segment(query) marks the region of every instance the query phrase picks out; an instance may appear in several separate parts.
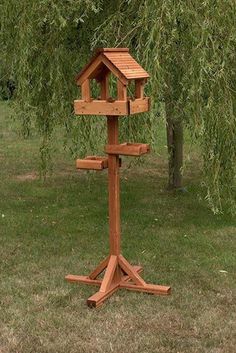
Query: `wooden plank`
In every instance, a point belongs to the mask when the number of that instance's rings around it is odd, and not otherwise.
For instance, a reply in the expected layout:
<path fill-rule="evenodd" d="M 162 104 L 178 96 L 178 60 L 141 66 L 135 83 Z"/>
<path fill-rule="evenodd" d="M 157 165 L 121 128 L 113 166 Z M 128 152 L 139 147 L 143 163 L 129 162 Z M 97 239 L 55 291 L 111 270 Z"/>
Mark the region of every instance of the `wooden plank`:
<path fill-rule="evenodd" d="M 110 258 L 110 256 L 109 256 L 103 260 L 96 268 L 96 269 L 91 272 L 88 277 L 91 279 L 96 279 L 97 276 L 102 273 L 107 266 L 108 262 Z"/>
<path fill-rule="evenodd" d="M 116 47 L 118 48 L 97 48 L 96 51 L 99 52 L 129 52 L 129 48 L 122 48 Z"/>
<path fill-rule="evenodd" d="M 109 260 L 107 268 L 100 288 L 100 292 L 102 292 L 104 293 L 109 290 L 109 289 L 114 278 L 114 274 L 117 266 L 117 256 L 113 255 L 111 255 Z"/>
<path fill-rule="evenodd" d="M 134 268 L 132 269 L 138 273 L 142 272 L 143 269 L 142 266 L 136 265 L 131 267 Z M 121 282 L 126 282 L 131 280 L 130 276 L 126 275 L 123 275 L 121 279 Z"/>
<path fill-rule="evenodd" d="M 128 83 L 127 79 L 119 69 L 104 55 L 102 53 L 102 60 L 103 62 L 116 77 L 120 79 L 120 80 L 123 84 L 127 85 Z"/>
<path fill-rule="evenodd" d="M 117 116 L 124 115 L 128 115 L 128 102 L 123 101 L 119 101 L 109 102 L 102 100 L 94 100 L 91 102 L 86 102 L 82 100 L 75 100 L 74 103 L 74 111 L 76 115 L 112 115 Z"/>
<path fill-rule="evenodd" d="M 144 89 L 145 81 L 141 79 L 142 80 L 136 80 L 135 83 L 135 98 L 138 99 L 143 99 L 144 97 Z"/>
<path fill-rule="evenodd" d="M 88 79 L 87 79 L 82 83 L 81 88 L 81 92 L 82 100 L 86 101 L 84 102 L 89 102 L 91 101 L 90 90 L 90 83 Z"/>
<path fill-rule="evenodd" d="M 108 168 L 108 158 L 103 157 L 99 157 L 92 156 L 88 157 L 84 158 L 86 159 L 77 159 L 76 162 L 76 168 L 78 169 L 97 170 L 102 170 L 106 168 Z"/>
<path fill-rule="evenodd" d="M 87 65 L 86 66 L 77 77 L 77 84 L 80 85 L 87 79 L 89 78 L 89 77 L 100 64 L 101 64 L 102 60 L 100 55 L 91 60 L 91 62 Z"/>
<path fill-rule="evenodd" d="M 167 286 L 156 285 L 150 284 L 146 284 L 145 286 L 141 285 L 132 284 L 128 282 L 121 282 L 120 285 L 121 288 L 125 288 L 126 289 L 135 291 L 144 292 L 152 294 L 161 295 L 169 295 L 171 291 L 171 287 Z"/>
<path fill-rule="evenodd" d="M 105 152 L 109 154 L 121 155 L 138 156 L 148 153 L 150 151 L 150 147 L 148 144 L 136 143 L 122 143 L 124 144 L 112 145 L 106 145 L 105 148 Z"/>
<path fill-rule="evenodd" d="M 111 286 L 109 290 L 104 293 L 105 292 L 100 292 L 100 291 L 91 296 L 87 301 L 87 305 L 92 308 L 94 307 L 95 308 L 99 307 L 104 301 L 108 298 L 119 288 L 119 284 L 115 284 L 117 285 Z"/>
<path fill-rule="evenodd" d="M 117 97 L 119 101 L 126 101 L 127 99 L 127 86 L 125 85 L 118 79 L 117 82 Z"/>
<path fill-rule="evenodd" d="M 103 78 L 100 82 L 101 88 L 101 99 L 103 100 L 107 100 L 109 96 L 109 75 L 110 74 L 106 73 Z"/>
<path fill-rule="evenodd" d="M 100 280 L 93 279 L 93 280 L 88 277 L 89 276 L 84 276 L 72 275 L 70 274 L 66 276 L 65 279 L 66 280 L 70 282 L 78 282 L 87 284 L 92 285 L 101 285 L 102 281 Z"/>
<path fill-rule="evenodd" d="M 145 97 L 144 99 L 140 99 L 130 100 L 128 101 L 129 107 L 129 114 L 135 114 L 143 112 L 149 111 L 150 107 L 150 101 L 149 97 Z"/>
<path fill-rule="evenodd" d="M 119 255 L 118 261 L 120 266 L 124 271 L 128 275 L 129 275 L 131 279 L 135 282 L 135 284 L 145 287 L 146 285 L 146 283 L 145 282 L 137 272 L 133 270 L 133 268 L 128 262 L 122 255 Z"/>

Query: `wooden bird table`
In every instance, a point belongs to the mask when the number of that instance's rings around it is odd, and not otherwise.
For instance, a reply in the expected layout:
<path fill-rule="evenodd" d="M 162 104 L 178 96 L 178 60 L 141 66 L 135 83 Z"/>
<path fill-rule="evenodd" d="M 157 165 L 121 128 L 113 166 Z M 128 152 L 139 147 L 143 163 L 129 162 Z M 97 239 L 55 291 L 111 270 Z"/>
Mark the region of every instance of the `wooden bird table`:
<path fill-rule="evenodd" d="M 121 165 L 121 161 L 119 155 L 139 156 L 149 152 L 149 145 L 145 144 L 127 143 L 119 144 L 118 135 L 118 120 L 123 113 L 123 109 L 120 110 L 112 107 L 113 102 L 125 103 L 130 115 L 129 100 L 126 94 L 126 90 L 129 78 L 129 71 L 123 69 L 123 67 L 131 67 L 131 78 L 137 80 L 135 94 L 136 98 L 133 102 L 133 106 L 137 105 L 135 110 L 144 111 L 148 109 L 146 105 L 147 97 L 143 97 L 143 86 L 148 74 L 142 69 L 130 55 L 127 48 L 104 48 L 97 51 L 97 54 L 81 73 L 77 79 L 78 84 L 82 86 L 82 101 L 75 101 L 75 111 L 77 108 L 77 114 L 94 114 L 88 83 L 85 90 L 82 85 L 89 79 L 96 79 L 101 85 L 102 98 L 106 101 L 96 101 L 96 108 L 100 103 L 99 110 L 100 113 L 105 106 L 105 111 L 109 110 L 113 114 L 107 115 L 108 145 L 104 148 L 109 158 L 93 156 L 89 156 L 82 160 L 77 160 L 77 168 L 86 169 L 102 170 L 108 168 L 109 208 L 109 234 L 110 252 L 107 258 L 102 261 L 88 276 L 70 275 L 66 275 L 66 280 L 70 282 L 79 282 L 92 285 L 96 285 L 100 287 L 98 291 L 87 300 L 88 307 L 97 307 L 101 304 L 118 289 L 123 288 L 130 290 L 143 292 L 160 295 L 168 295 L 170 292 L 170 286 L 147 284 L 140 275 L 142 268 L 139 266 L 133 266 L 122 256 L 120 245 L 121 241 L 120 222 L 120 190 L 119 169 Z M 109 70 L 118 77 L 118 101 L 109 102 L 108 91 L 109 91 L 107 78 L 109 74 Z M 104 53 L 112 54 L 108 63 L 103 58 Z M 97 277 L 104 271 L 103 279 Z M 109 103 L 111 107 L 106 108 Z M 131 58 L 134 62 L 133 66 Z M 129 63 L 125 66 L 125 62 Z M 89 105 L 85 104 L 89 101 Z M 78 107 L 77 102 L 80 102 Z"/>

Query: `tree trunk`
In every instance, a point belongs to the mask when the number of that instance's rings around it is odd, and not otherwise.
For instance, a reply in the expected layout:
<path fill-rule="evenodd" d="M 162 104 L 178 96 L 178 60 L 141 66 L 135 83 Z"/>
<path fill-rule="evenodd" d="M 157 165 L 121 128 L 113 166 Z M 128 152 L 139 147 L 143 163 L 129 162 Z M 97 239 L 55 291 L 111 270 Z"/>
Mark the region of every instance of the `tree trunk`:
<path fill-rule="evenodd" d="M 173 111 L 172 107 L 173 107 L 171 103 L 166 104 L 166 126 L 167 136 L 168 156 L 169 160 L 168 183 L 168 188 L 182 188 L 182 178 L 183 156 L 183 125 L 181 121 L 173 119 Z"/>

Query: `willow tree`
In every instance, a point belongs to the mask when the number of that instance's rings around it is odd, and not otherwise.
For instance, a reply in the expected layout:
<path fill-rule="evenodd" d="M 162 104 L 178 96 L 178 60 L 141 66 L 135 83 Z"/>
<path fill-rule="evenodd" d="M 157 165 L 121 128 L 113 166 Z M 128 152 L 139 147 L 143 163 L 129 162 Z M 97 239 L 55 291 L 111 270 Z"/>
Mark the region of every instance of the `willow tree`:
<path fill-rule="evenodd" d="M 153 109 L 150 115 L 133 120 L 128 119 L 122 130 L 124 134 L 142 134 L 149 134 L 149 138 L 155 140 L 156 119 L 160 106 L 163 105 L 166 119 L 169 151 L 169 185 L 181 186 L 182 164 L 183 125 L 189 128 L 193 138 L 199 141 L 203 159 L 204 183 L 207 191 L 206 196 L 214 211 L 222 210 L 222 201 L 233 211 L 235 205 L 236 145 L 235 141 L 236 131 L 235 113 L 236 71 L 234 59 L 236 43 L 236 4 L 234 0 L 195 0 L 191 1 L 171 0 L 121 0 L 113 2 L 107 0 L 93 1 L 68 1 L 58 2 L 51 0 L 23 0 L 19 2 L 12 0 L 1 0 L 1 41 L 8 55 L 2 55 L 17 80 L 17 96 L 16 103 L 22 118 L 22 124 L 27 134 L 31 124 L 35 120 L 42 135 L 41 152 L 44 170 L 49 154 L 54 127 L 61 123 L 72 135 L 75 145 L 93 149 L 93 135 L 99 133 L 102 137 L 103 126 L 94 118 L 91 123 L 82 119 L 76 121 L 76 128 L 72 130 L 72 107 L 71 103 L 76 95 L 76 88 L 72 79 L 74 75 L 84 63 L 84 56 L 89 56 L 90 48 L 96 46 L 129 46 L 137 58 L 150 72 L 152 78 L 148 87 L 148 93 L 153 96 Z"/>
<path fill-rule="evenodd" d="M 149 89 L 154 100 L 164 102 L 167 131 L 167 139 L 169 154 L 169 185 L 176 187 L 181 186 L 181 174 L 183 154 L 183 125 L 188 127 L 193 139 L 197 139 L 201 147 L 203 160 L 204 184 L 207 190 L 206 197 L 215 213 L 221 210 L 223 199 L 230 211 L 235 211 L 236 191 L 236 66 L 235 58 L 236 38 L 236 2 L 232 0 L 195 0 L 191 1 L 171 0 L 139 0 L 125 1 L 118 1 L 116 8 L 98 29 L 94 38 L 94 44 L 100 43 L 113 46 L 127 45 L 132 47 L 139 59 L 150 72 L 152 78 Z"/>

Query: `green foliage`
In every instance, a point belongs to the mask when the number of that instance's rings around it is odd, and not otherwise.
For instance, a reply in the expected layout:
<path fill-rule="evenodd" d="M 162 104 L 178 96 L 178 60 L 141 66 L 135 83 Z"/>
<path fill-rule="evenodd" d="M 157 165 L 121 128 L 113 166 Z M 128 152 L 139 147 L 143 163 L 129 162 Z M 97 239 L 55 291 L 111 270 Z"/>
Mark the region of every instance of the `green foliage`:
<path fill-rule="evenodd" d="M 166 105 L 171 104 L 173 117 L 182 120 L 190 130 L 193 138 L 201 145 L 204 170 L 204 179 L 203 183 L 206 188 L 207 200 L 215 212 L 221 211 L 226 202 L 227 208 L 235 212 L 236 184 L 236 120 L 235 116 L 236 102 L 236 67 L 235 63 L 236 31 L 236 4 L 234 0 L 179 1 L 175 0 L 121 0 L 114 2 L 104 0 L 96 1 L 69 1 L 57 2 L 52 0 L 36 1 L 23 0 L 19 2 L 11 0 L 1 0 L 1 29 L 0 33 L 2 46 L 0 50 L 1 59 L 8 64 L 9 75 L 17 80 L 17 98 L 16 103 L 26 135 L 30 132 L 32 125 L 36 125 L 42 135 L 41 153 L 42 159 L 42 168 L 44 172 L 50 158 L 51 141 L 55 127 L 59 124 L 65 126 L 65 140 L 74 154 L 78 153 L 82 155 L 97 149 L 104 142 L 105 136 L 104 121 L 99 118 L 86 119 L 72 116 L 72 101 L 79 94 L 73 79 L 91 54 L 90 50 L 96 46 L 129 46 L 133 54 L 152 75 L 146 92 L 153 97 L 153 108 L 150 114 L 130 119 L 123 119 L 121 125 L 121 137 L 143 141 L 147 140 L 156 141 L 158 115 Z"/>
<path fill-rule="evenodd" d="M 182 120 L 190 130 L 193 138 L 198 140 L 200 144 L 204 163 L 204 184 L 207 190 L 207 198 L 213 210 L 217 212 L 222 211 L 222 203 L 226 203 L 228 209 L 235 212 L 236 190 L 236 72 L 235 58 L 236 38 L 236 4 L 234 0 L 178 1 L 163 0 L 127 1 L 119 1 L 119 9 L 111 14 L 104 24 L 99 27 L 94 38 L 94 45 L 100 42 L 109 46 L 128 46 L 133 48 L 135 54 L 148 70 L 152 77 L 149 88 L 154 100 L 164 101 L 165 105 L 171 104 L 173 117 Z M 112 27 L 118 30 L 112 31 Z M 103 43 L 105 37 L 107 42 Z"/>

